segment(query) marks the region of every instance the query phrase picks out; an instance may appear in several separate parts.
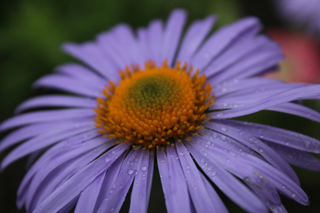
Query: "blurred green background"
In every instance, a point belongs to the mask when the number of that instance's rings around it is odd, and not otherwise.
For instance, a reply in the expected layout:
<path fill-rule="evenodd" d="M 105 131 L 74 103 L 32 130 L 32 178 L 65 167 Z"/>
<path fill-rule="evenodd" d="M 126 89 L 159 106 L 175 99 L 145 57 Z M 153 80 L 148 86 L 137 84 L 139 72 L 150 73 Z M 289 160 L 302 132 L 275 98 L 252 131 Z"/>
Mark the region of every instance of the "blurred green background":
<path fill-rule="evenodd" d="M 93 0 L 89 1 L 81 0 L 57 0 L 53 1 L 45 0 L 8 0 L 0 2 L 0 104 L 0 122 L 12 116 L 15 107 L 24 100 L 43 93 L 42 91 L 32 90 L 31 86 L 34 81 L 40 77 L 51 72 L 53 68 L 63 63 L 75 60 L 59 49 L 62 42 L 69 41 L 81 42 L 94 39 L 95 35 L 110 28 L 118 23 L 128 23 L 135 29 L 140 26 L 146 26 L 150 20 L 157 18 L 166 19 L 173 8 L 185 8 L 189 14 L 189 23 L 193 20 L 205 17 L 210 14 L 215 13 L 219 15 L 218 26 L 226 24 L 245 16 L 252 15 L 260 17 L 266 26 L 284 26 L 275 13 L 271 1 L 263 0 L 205 0 L 201 1 L 187 0 Z M 15 205 L 16 192 L 20 182 L 26 171 L 24 159 L 13 164 L 0 174 L 0 213 L 26 212 L 24 210 L 18 211 Z M 310 135 L 320 139 L 319 129 L 320 125 L 300 118 L 268 112 L 264 112 L 244 118 L 250 120 L 290 129 Z M 320 189 L 320 174 L 300 169 L 296 169 L 301 180 L 301 185 L 310 198 L 311 206 L 307 207 L 302 206 L 289 199 L 282 197 L 283 202 L 289 212 L 320 212 L 320 199 L 319 195 Z M 149 208 L 150 212 L 166 212 L 159 178 L 156 171 Z M 222 196 L 230 212 L 244 212 L 224 196 Z M 313 102 L 306 103 L 317 109 L 317 103 Z M 0 154 L 0 161 L 6 155 L 7 151 Z M 122 210 L 126 212 L 128 205 L 128 201 Z M 1 138 L 6 134 L 1 133 Z"/>

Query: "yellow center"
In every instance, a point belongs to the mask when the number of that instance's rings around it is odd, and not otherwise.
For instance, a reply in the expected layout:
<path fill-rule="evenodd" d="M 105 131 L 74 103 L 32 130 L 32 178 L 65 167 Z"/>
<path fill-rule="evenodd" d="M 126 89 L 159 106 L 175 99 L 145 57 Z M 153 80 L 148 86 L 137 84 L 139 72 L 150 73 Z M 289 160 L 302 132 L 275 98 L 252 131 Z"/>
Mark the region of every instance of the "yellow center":
<path fill-rule="evenodd" d="M 120 71 L 121 80 L 117 87 L 113 82 L 109 81 L 109 85 L 102 91 L 107 99 L 97 98 L 98 103 L 96 111 L 97 117 L 95 120 L 96 126 L 101 128 L 97 131 L 111 138 L 119 138 L 118 142 L 131 142 L 135 145 L 142 145 L 146 147 L 151 148 L 167 144 L 173 144 L 174 139 L 179 139 L 187 137 L 198 129 L 202 128 L 202 123 L 207 121 L 205 111 L 214 101 L 214 96 L 209 95 L 212 89 L 210 84 L 206 84 L 206 76 L 199 76 L 199 70 L 192 76 L 192 66 L 187 70 L 186 62 L 182 68 L 179 61 L 175 68 L 168 67 L 166 60 L 161 67 L 157 67 L 150 61 L 145 64 L 146 69 L 142 70 L 138 67 L 131 66 L 131 70 L 127 66 L 125 71 Z"/>

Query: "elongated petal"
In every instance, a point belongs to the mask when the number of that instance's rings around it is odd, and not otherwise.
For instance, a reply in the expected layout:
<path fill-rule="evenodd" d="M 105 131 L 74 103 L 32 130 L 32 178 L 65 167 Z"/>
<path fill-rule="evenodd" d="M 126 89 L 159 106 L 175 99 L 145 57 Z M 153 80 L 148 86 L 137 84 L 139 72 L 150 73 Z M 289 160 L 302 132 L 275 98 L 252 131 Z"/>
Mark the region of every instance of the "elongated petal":
<path fill-rule="evenodd" d="M 73 148 L 73 147 L 83 143 L 87 141 L 89 141 L 93 138 L 95 138 L 98 134 L 96 130 L 93 130 L 93 131 L 75 136 L 74 136 L 63 141 L 53 146 L 43 154 L 29 170 L 23 179 L 18 190 L 18 199 L 18 203 L 22 203 L 19 200 L 20 200 L 21 194 L 23 194 L 26 190 L 26 188 L 31 179 L 35 174 L 41 168 L 52 160 L 55 156 L 60 154 L 62 150 L 67 149 L 69 146 Z"/>
<path fill-rule="evenodd" d="M 216 19 L 216 17 L 214 16 L 210 16 L 206 18 L 206 19 L 198 21 L 193 22 L 189 28 L 188 29 L 182 42 L 177 59 L 183 63 L 189 61 L 201 44 L 209 32 L 213 25 Z"/>
<path fill-rule="evenodd" d="M 261 155 L 269 162 L 274 166 L 285 173 L 286 174 L 291 178 L 298 184 L 299 184 L 299 180 L 295 172 L 294 171 L 287 162 L 282 159 L 276 152 L 266 145 L 261 141 L 253 136 L 252 135 L 243 133 L 244 134 L 239 134 L 239 130 L 235 128 L 226 126 L 227 125 L 220 124 L 218 120 L 217 122 L 213 123 L 211 122 L 207 124 L 206 124 L 209 128 L 224 134 L 227 134 L 228 136 L 233 138 L 244 144 L 257 152 Z"/>
<path fill-rule="evenodd" d="M 195 149 L 186 142 L 187 147 L 194 158 L 201 168 L 203 172 L 205 172 L 210 179 L 217 185 L 220 190 L 224 193 L 232 200 L 240 206 L 250 212 L 268 212 L 268 211 L 261 201 L 247 188 L 239 181 L 218 164 L 214 162 L 206 160 L 206 158 L 199 154 L 199 151 Z"/>
<path fill-rule="evenodd" d="M 43 181 L 45 182 L 44 180 L 50 173 L 56 169 L 61 165 L 66 162 L 87 153 L 94 149 L 95 149 L 100 146 L 103 146 L 100 148 L 106 150 L 114 144 L 114 141 L 106 141 L 106 139 L 101 137 L 89 141 L 89 144 L 80 144 L 80 146 L 67 147 L 66 150 L 61 150 L 61 153 L 60 153 L 55 156 L 39 170 L 38 171 L 33 178 L 28 190 L 27 197 L 27 203 L 31 203 L 32 200 L 35 200 L 35 194 L 36 192 L 40 187 L 42 191 L 43 189 Z M 83 148 L 86 147 L 88 148 Z"/>
<path fill-rule="evenodd" d="M 76 206 L 75 213 L 83 213 L 81 212 L 91 213 L 93 212 L 96 201 L 104 179 L 105 177 L 105 173 L 103 173 L 95 179 L 80 195 L 79 199 Z"/>
<path fill-rule="evenodd" d="M 187 16 L 185 11 L 181 9 L 177 9 L 172 12 L 169 17 L 167 22 L 163 36 L 162 53 L 162 60 L 167 59 L 168 61 L 169 66 L 172 65 L 174 56 L 177 48 L 186 19 L 186 15 Z"/>
<path fill-rule="evenodd" d="M 239 21 L 234 24 L 225 27 L 221 29 L 210 37 L 203 45 L 191 61 L 191 62 L 196 69 L 198 68 L 201 70 L 210 63 L 210 61 L 214 58 L 233 42 L 233 41 L 239 37 L 243 34 L 254 34 L 258 32 L 261 28 L 260 24 L 258 20 L 254 18 L 247 18 Z"/>
<path fill-rule="evenodd" d="M 136 174 L 133 186 L 132 191 L 130 202 L 130 206 L 129 213 L 142 213 L 147 212 L 148 207 L 149 195 L 151 188 L 149 182 L 152 181 L 152 174 L 147 170 L 152 169 L 152 173 L 153 172 L 153 165 L 150 165 L 150 158 L 154 158 L 155 157 L 151 156 L 149 150 L 145 150 L 147 151 L 142 152 L 142 159 L 138 167 L 137 174 Z M 151 176 L 148 175 L 150 174 Z"/>
<path fill-rule="evenodd" d="M 111 188 L 98 209 L 97 213 L 115 212 L 119 212 L 123 202 L 137 172 L 141 167 L 142 159 L 145 154 L 141 153 L 144 152 L 141 148 L 137 150 L 132 150 L 124 160 L 122 165 L 118 176 L 114 183 L 109 183 L 113 185 Z"/>
<path fill-rule="evenodd" d="M 86 82 L 77 81 L 74 79 L 66 76 L 54 74 L 50 74 L 41 78 L 37 81 L 34 84 L 35 87 L 46 87 L 60 90 L 74 93 L 79 94 L 85 96 L 96 98 L 97 97 L 102 96 L 101 90 L 102 91 L 104 85 L 93 85 Z"/>
<path fill-rule="evenodd" d="M 64 163 L 57 168 L 52 171 L 39 185 L 32 198 L 28 197 L 30 187 L 23 196 L 25 196 L 25 202 L 27 211 L 31 212 L 55 190 L 67 180 L 76 173 L 95 159 L 100 155 L 106 150 L 104 146 L 105 145 L 101 145 L 92 150 L 85 153 Z M 41 173 L 41 169 L 39 172 Z"/>
<path fill-rule="evenodd" d="M 268 108 L 268 110 L 277 111 L 286 113 L 299 116 L 302 117 L 315 121 L 320 122 L 320 113 L 307 107 L 303 106 L 299 104 L 289 103 L 284 103 Z"/>
<path fill-rule="evenodd" d="M 163 190 L 164 192 L 166 205 L 169 213 L 187 212 L 191 212 L 191 202 L 189 198 L 189 193 L 187 187 L 186 181 L 181 166 L 180 161 L 174 148 L 167 146 L 167 154 L 161 149 L 157 150 L 158 167 Z"/>
<path fill-rule="evenodd" d="M 90 84 L 103 85 L 107 84 L 107 80 L 105 77 L 95 73 L 94 71 L 87 68 L 86 67 L 79 64 L 73 63 L 68 63 L 57 67 L 56 69 L 55 67 L 55 72 L 64 74 L 65 75 L 70 76 L 77 79 L 78 80 L 90 83 Z"/>
<path fill-rule="evenodd" d="M 279 53 L 280 47 L 273 44 L 275 43 L 265 36 L 261 35 L 256 35 L 248 34 L 247 36 L 243 36 L 238 39 L 223 52 L 214 60 L 212 62 L 204 71 L 204 72 L 209 78 L 216 75 L 223 75 L 230 67 L 239 66 L 245 61 L 253 61 L 251 58 L 256 54 L 262 53 L 268 50 L 273 50 L 277 53 Z M 238 69 L 238 71 L 235 70 L 233 78 L 238 79 L 238 76 L 242 74 L 243 69 Z M 260 73 L 264 70 L 256 70 L 256 74 Z"/>
<path fill-rule="evenodd" d="M 24 102 L 16 108 L 15 112 L 18 113 L 23 111 L 26 110 L 39 107 L 70 107 L 87 108 L 91 109 L 96 108 L 97 102 L 95 99 L 89 98 L 76 97 L 72 96 L 60 95 L 45 95 L 47 96 L 42 96 L 30 99 Z"/>
<path fill-rule="evenodd" d="M 225 124 L 231 125 L 233 127 L 257 137 L 261 138 L 262 135 L 263 140 L 269 141 L 275 143 L 293 148 L 297 149 L 316 153 L 320 153 L 320 141 L 316 139 L 302 134 L 287 130 L 275 127 L 267 126 L 266 125 L 253 123 L 230 120 L 228 120 Z"/>
<path fill-rule="evenodd" d="M 111 150 L 102 155 L 97 159 L 93 162 L 89 164 L 67 180 L 66 182 L 59 187 L 42 202 L 34 211 L 34 213 L 47 212 L 56 212 L 68 203 L 72 199 L 78 195 L 98 176 L 103 172 L 105 172 L 110 166 L 118 157 L 120 155 L 127 149 L 128 145 L 123 143 L 117 146 Z M 107 158 L 111 160 L 108 161 L 104 160 Z"/>
<path fill-rule="evenodd" d="M 81 122 L 81 120 L 79 120 L 71 119 L 71 120 L 63 122 L 58 122 L 60 121 L 54 122 L 38 123 L 29 125 L 18 129 L 14 131 L 9 134 L 4 138 L 3 139 L 0 144 L 0 151 L 2 151 L 9 147 L 14 145 L 24 140 L 40 135 L 56 128 L 60 126 L 61 125 L 68 126 L 68 124 L 71 125 L 75 122 Z M 88 120 L 89 121 L 92 119 Z"/>
<path fill-rule="evenodd" d="M 95 114 L 95 112 L 91 109 L 65 109 L 61 110 L 51 110 L 32 112 L 21 114 L 7 120 L 0 124 L 0 131 L 3 131 L 12 128 L 32 123 L 45 122 L 59 121 L 77 118 L 83 118 L 88 117 L 92 118 Z"/>
<path fill-rule="evenodd" d="M 218 209 L 215 208 L 215 202 L 214 200 L 210 200 L 210 195 L 206 189 L 206 188 L 203 182 L 199 171 L 192 159 L 189 153 L 183 144 L 183 143 L 179 142 L 175 144 L 177 149 L 178 154 L 184 174 L 187 180 L 188 189 L 193 202 L 193 204 L 197 212 L 218 212 Z"/>
<path fill-rule="evenodd" d="M 312 155 L 305 152 L 281 145 L 269 142 L 265 142 L 277 152 L 289 163 L 293 165 L 297 166 L 314 171 L 320 171 L 320 160 Z"/>
<path fill-rule="evenodd" d="M 299 100 L 308 99 L 312 97 L 319 96 L 320 94 L 320 86 L 318 85 L 310 85 L 306 86 L 292 89 L 272 96 L 261 100 L 257 102 L 250 104 L 246 106 L 233 109 L 224 111 L 225 112 L 215 112 L 208 114 L 212 117 L 217 119 L 221 119 L 237 117 L 249 114 L 256 112 L 284 103 L 296 100 Z"/>
<path fill-rule="evenodd" d="M 73 126 L 68 128 L 58 128 L 47 133 L 34 138 L 29 140 L 13 150 L 13 151 L 8 154 L 1 164 L 1 169 L 3 169 L 11 163 L 16 160 L 26 155 L 38 150 L 46 147 L 52 144 L 69 137 L 81 133 L 91 130 L 95 128 L 94 126 L 95 125 L 91 123 L 92 122 L 84 124 L 78 128 L 74 128 Z"/>
<path fill-rule="evenodd" d="M 104 181 L 100 190 L 100 192 L 95 205 L 93 212 L 97 212 L 102 203 L 106 199 L 109 194 L 110 190 L 114 187 L 112 183 L 116 183 L 115 182 L 118 177 L 125 155 L 121 155 L 110 167 L 107 171 L 106 174 Z"/>
<path fill-rule="evenodd" d="M 112 65 L 108 59 L 109 54 L 107 54 L 93 42 L 89 42 L 82 44 L 66 43 L 62 45 L 62 49 L 66 52 L 84 62 L 97 71 L 108 80 L 111 76 L 110 73 L 115 73 L 118 71 L 115 66 Z"/>
<path fill-rule="evenodd" d="M 147 29 L 147 43 L 149 56 L 151 60 L 155 61 L 158 66 L 160 66 L 163 62 L 161 56 L 161 47 L 163 43 L 163 25 L 162 21 L 158 20 L 155 20 L 150 23 L 148 28 Z"/>

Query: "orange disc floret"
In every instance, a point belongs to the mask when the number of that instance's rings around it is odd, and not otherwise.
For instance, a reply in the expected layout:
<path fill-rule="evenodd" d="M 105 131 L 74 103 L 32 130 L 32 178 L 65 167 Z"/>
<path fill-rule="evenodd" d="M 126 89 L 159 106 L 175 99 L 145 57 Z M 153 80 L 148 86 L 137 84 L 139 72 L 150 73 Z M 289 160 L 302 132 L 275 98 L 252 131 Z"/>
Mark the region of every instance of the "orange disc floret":
<path fill-rule="evenodd" d="M 150 61 L 145 64 L 145 69 L 143 70 L 138 67 L 128 67 L 123 71 L 119 71 L 121 79 L 118 86 L 111 81 L 102 92 L 106 98 L 97 98 L 98 103 L 96 109 L 94 109 L 97 114 L 95 121 L 98 128 L 98 132 L 106 135 L 111 138 L 118 138 L 118 141 L 131 142 L 135 145 L 142 145 L 149 148 L 171 143 L 174 139 L 183 138 L 202 128 L 202 123 L 208 120 L 205 113 L 209 106 L 214 102 L 214 98 L 211 94 L 212 89 L 209 83 L 206 84 L 206 79 L 205 75 L 199 76 L 199 70 L 192 76 L 192 65 L 188 70 L 186 62 L 182 67 L 179 61 L 175 68 L 168 67 L 166 60 L 161 67 L 157 67 L 154 62 Z"/>

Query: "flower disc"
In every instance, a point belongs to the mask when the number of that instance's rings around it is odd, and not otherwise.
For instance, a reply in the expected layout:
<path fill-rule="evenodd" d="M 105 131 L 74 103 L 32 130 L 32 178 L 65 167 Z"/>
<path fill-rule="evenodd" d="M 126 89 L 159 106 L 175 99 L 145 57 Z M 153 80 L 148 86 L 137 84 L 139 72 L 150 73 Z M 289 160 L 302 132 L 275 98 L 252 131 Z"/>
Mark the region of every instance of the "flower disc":
<path fill-rule="evenodd" d="M 191 134 L 197 129 L 202 129 L 201 124 L 206 117 L 205 111 L 213 101 L 214 97 L 210 96 L 211 88 L 210 84 L 205 84 L 206 80 L 206 76 L 199 76 L 199 70 L 191 77 L 192 67 L 186 73 L 186 63 L 181 69 L 179 62 L 175 68 L 168 67 L 165 61 L 162 67 L 157 67 L 151 62 L 146 63 L 146 69 L 141 71 L 139 67 L 133 67 L 131 70 L 127 67 L 125 72 L 119 71 L 122 79 L 117 87 L 112 81 L 102 93 L 106 96 L 106 100 L 98 98 L 97 121 L 97 126 L 103 128 L 98 131 L 112 138 L 117 138 L 125 142 L 131 142 L 136 145 L 141 144 L 150 148 L 164 144 L 170 144 L 175 138 L 183 138 Z"/>

